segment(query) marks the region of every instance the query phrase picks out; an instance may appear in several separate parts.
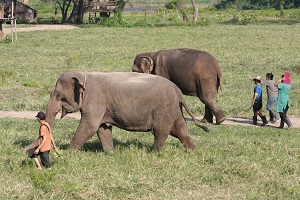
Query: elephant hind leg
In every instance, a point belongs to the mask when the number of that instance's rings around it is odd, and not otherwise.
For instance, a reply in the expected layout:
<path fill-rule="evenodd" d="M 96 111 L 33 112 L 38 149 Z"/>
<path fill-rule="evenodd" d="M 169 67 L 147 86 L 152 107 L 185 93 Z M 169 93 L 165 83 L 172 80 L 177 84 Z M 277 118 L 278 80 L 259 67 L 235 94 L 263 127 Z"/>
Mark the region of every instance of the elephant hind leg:
<path fill-rule="evenodd" d="M 170 129 L 164 128 L 153 128 L 152 132 L 153 132 L 154 137 L 154 141 L 153 150 L 156 151 L 160 151 L 162 147 L 163 147 L 168 136 L 169 135 Z"/>
<path fill-rule="evenodd" d="M 213 114 L 216 118 L 216 124 L 221 124 L 224 120 L 225 122 L 226 117 L 224 113 L 218 106 L 216 103 L 217 95 L 218 93 L 216 84 L 216 80 L 207 78 L 209 79 L 202 80 L 202 84 L 199 83 L 197 87 L 197 96 L 200 100 L 201 102 L 205 104 L 205 113 L 202 122 L 206 122 L 213 123 Z"/>
<path fill-rule="evenodd" d="M 101 124 L 97 133 L 99 139 L 102 145 L 103 151 L 110 151 L 114 150 L 112 134 L 112 126 L 107 126 L 104 124 Z"/>
<path fill-rule="evenodd" d="M 170 134 L 175 137 L 179 139 L 186 149 L 194 149 L 195 147 L 195 146 L 191 140 L 190 136 L 189 138 L 187 127 L 185 122 L 183 118 L 179 118 L 181 119 L 176 120 L 173 127 L 172 126 L 171 132 Z"/>

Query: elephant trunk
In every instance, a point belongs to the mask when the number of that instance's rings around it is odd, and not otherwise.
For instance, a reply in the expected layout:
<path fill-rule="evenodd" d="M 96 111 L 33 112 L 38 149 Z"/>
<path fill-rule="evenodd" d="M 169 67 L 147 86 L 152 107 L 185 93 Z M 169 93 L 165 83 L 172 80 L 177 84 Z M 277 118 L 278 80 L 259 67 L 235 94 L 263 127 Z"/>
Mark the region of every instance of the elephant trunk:
<path fill-rule="evenodd" d="M 46 113 L 46 120 L 49 124 L 51 128 L 53 128 L 54 123 L 56 116 L 58 112 L 50 111 L 52 110 L 47 108 Z"/>
<path fill-rule="evenodd" d="M 57 113 L 61 110 L 61 106 L 60 102 L 51 97 L 49 102 L 47 106 L 46 113 L 46 120 L 49 124 L 52 129 L 54 124 L 54 123 Z"/>
<path fill-rule="evenodd" d="M 136 65 L 135 64 L 132 68 L 132 72 L 140 72 L 138 70 L 138 66 Z"/>

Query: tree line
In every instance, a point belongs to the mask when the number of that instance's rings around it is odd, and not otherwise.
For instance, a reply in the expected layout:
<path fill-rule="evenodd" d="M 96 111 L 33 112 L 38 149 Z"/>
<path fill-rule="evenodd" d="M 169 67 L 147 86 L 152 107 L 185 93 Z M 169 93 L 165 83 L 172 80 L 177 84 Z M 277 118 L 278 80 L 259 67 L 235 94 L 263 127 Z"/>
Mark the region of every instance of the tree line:
<path fill-rule="evenodd" d="M 300 6 L 300 0 L 221 0 L 214 6 L 218 9 L 226 9 L 230 8 L 242 10 L 257 10 L 272 9 L 272 8 L 277 10 L 290 9 L 299 8 Z"/>

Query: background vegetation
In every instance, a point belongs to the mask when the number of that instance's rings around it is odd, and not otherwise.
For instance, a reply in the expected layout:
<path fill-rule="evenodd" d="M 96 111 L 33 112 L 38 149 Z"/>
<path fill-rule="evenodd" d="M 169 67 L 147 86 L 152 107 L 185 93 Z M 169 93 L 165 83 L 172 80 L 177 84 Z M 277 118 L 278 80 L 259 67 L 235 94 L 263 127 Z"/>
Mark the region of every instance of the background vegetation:
<path fill-rule="evenodd" d="M 176 139 L 170 137 L 161 152 L 157 153 L 150 152 L 153 141 L 152 133 L 131 133 L 115 128 L 113 134 L 116 150 L 112 153 L 103 153 L 96 137 L 92 137 L 80 152 L 69 151 L 68 147 L 79 121 L 68 119 L 56 121 L 53 133 L 62 152 L 62 157 L 55 157 L 51 154 L 53 169 L 40 172 L 35 171 L 33 163 L 20 152 L 22 148 L 36 138 L 39 125 L 35 120 L 0 118 L 0 156 L 1 190 L 0 199 L 149 199 L 298 199 L 300 194 L 299 176 L 300 172 L 299 164 L 300 146 L 299 129 L 281 130 L 268 127 L 264 128 L 248 126 L 209 125 L 210 133 L 205 133 L 191 123 L 188 123 L 189 132 L 197 148 L 192 152 L 185 152 L 180 142 Z M 286 13 L 275 16 L 276 11 L 256 12 L 231 10 L 214 12 L 207 10 L 200 15 L 211 23 L 204 25 L 198 24 L 178 25 L 167 17 L 163 21 L 161 16 L 148 12 L 145 24 L 144 12 L 125 13 L 122 18 L 130 26 L 110 27 L 102 27 L 98 25 L 84 25 L 74 30 L 52 31 L 18 32 L 18 41 L 12 44 L 9 39 L 0 43 L 2 66 L 0 70 L 0 110 L 44 110 L 49 99 L 49 92 L 54 87 L 56 80 L 64 70 L 97 71 L 107 72 L 116 71 L 130 71 L 136 54 L 164 49 L 187 47 L 208 51 L 219 60 L 223 71 L 223 88 L 218 97 L 218 103 L 228 116 L 233 116 L 250 106 L 254 84 L 248 79 L 257 75 L 263 76 L 268 72 L 273 72 L 277 80 L 284 71 L 289 71 L 292 75 L 291 107 L 288 115 L 299 116 L 299 65 L 300 61 L 298 39 L 300 37 L 299 18 Z M 202 116 L 204 107 L 195 97 L 186 97 L 188 104 L 197 116 Z M 242 20 L 245 13 L 260 17 L 246 21 Z M 251 111 L 243 115 L 252 118 Z"/>

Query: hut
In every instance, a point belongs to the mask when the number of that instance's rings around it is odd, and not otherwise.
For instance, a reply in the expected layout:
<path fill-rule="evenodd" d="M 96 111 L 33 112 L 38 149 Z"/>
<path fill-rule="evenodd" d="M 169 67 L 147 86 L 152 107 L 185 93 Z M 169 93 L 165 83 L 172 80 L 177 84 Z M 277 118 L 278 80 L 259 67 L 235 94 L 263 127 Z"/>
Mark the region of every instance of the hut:
<path fill-rule="evenodd" d="M 18 23 L 33 23 L 37 22 L 37 17 L 38 11 L 23 3 L 16 0 L 13 0 L 15 5 L 13 13 L 14 13 L 14 17 L 17 19 Z M 11 4 L 12 6 L 12 0 L 0 0 L 0 1 L 4 7 L 4 18 L 8 18 L 11 14 L 12 13 L 12 9 Z"/>

